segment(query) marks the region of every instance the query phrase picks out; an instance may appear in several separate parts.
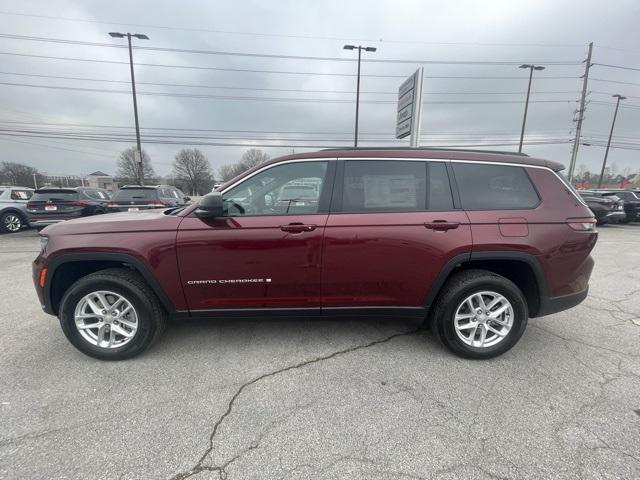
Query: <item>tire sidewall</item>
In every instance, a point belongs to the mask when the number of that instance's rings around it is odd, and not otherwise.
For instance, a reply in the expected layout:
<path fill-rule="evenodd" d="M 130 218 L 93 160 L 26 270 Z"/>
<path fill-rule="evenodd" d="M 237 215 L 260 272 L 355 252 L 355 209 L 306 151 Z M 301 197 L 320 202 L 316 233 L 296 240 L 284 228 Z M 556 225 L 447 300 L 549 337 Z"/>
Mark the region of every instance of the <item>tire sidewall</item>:
<path fill-rule="evenodd" d="M 121 360 L 133 357 L 145 349 L 154 337 L 155 325 L 151 320 L 152 316 L 152 309 L 144 295 L 125 281 L 114 278 L 106 279 L 94 279 L 84 278 L 77 281 L 65 294 L 60 306 L 59 317 L 63 332 L 70 342 L 80 351 L 90 356 L 104 360 Z M 138 317 L 138 328 L 133 339 L 121 347 L 110 349 L 103 348 L 93 345 L 83 338 L 75 324 L 75 310 L 78 303 L 85 295 L 98 290 L 112 291 L 123 296 L 133 305 Z"/>
<path fill-rule="evenodd" d="M 446 343 L 456 352 L 468 358 L 491 358 L 506 352 L 516 344 L 524 332 L 528 319 L 528 311 L 526 302 L 520 290 L 509 281 L 498 276 L 489 276 L 485 278 L 479 278 L 470 282 L 449 298 L 439 318 L 439 331 Z M 504 296 L 510 302 L 514 312 L 513 324 L 507 336 L 497 344 L 490 347 L 473 347 L 466 344 L 459 338 L 456 332 L 454 322 L 455 312 L 464 299 L 482 291 L 492 291 Z"/>

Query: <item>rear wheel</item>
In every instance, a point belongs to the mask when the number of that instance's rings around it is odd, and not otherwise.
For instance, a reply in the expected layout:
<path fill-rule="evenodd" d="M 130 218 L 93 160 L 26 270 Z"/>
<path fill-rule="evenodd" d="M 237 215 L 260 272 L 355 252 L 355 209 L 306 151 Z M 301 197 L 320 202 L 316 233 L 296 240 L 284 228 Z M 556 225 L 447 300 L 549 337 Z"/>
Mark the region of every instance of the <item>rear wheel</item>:
<path fill-rule="evenodd" d="M 495 357 L 507 351 L 515 345 L 525 330 L 528 318 L 528 311 L 526 301 L 520 289 L 512 282 L 504 277 L 485 270 L 467 270 L 457 274 L 448 281 L 443 288 L 443 292 L 434 306 L 431 317 L 431 327 L 433 332 L 445 346 L 455 353 L 465 358 L 483 359 Z"/>
<path fill-rule="evenodd" d="M 25 223 L 22 218 L 18 213 L 12 212 L 5 212 L 0 218 L 0 231 L 10 233 L 15 233 L 21 230 Z"/>
<path fill-rule="evenodd" d="M 125 269 L 109 269 L 94 273 L 80 279 L 69 288 L 62 299 L 59 316 L 63 331 L 72 344 L 85 354 L 104 360 L 121 360 L 133 357 L 145 350 L 162 334 L 166 321 L 166 315 L 154 294 L 139 274 Z"/>

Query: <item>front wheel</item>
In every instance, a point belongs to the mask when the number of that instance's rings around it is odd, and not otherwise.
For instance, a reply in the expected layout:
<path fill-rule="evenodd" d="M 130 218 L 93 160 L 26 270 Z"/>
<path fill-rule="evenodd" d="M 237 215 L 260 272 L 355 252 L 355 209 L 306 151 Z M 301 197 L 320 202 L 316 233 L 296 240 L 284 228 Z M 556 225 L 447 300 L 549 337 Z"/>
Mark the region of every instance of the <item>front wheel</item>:
<path fill-rule="evenodd" d="M 443 344 L 453 352 L 463 357 L 477 359 L 485 359 L 494 357 L 506 352 L 515 345 L 522 335 L 527 325 L 528 313 L 526 301 L 520 289 L 512 282 L 506 278 L 489 271 L 481 270 L 467 270 L 457 274 L 448 281 L 443 288 L 443 292 L 434 306 L 431 316 L 431 324 L 432 330 Z"/>
<path fill-rule="evenodd" d="M 152 291 L 141 276 L 134 272 L 126 269 L 108 269 L 91 274 L 76 281 L 66 292 L 61 303 L 59 316 L 62 329 L 69 340 L 78 350 L 90 356 L 104 360 L 121 360 L 133 357 L 147 349 L 162 333 L 166 320 L 166 314 Z"/>

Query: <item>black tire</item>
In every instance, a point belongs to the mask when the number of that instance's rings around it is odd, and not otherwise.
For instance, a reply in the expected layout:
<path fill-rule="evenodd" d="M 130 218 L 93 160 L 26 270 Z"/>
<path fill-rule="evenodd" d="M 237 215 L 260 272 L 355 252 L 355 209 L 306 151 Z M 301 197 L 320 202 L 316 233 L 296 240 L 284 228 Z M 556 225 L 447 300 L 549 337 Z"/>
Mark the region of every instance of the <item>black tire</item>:
<path fill-rule="evenodd" d="M 62 330 L 71 343 L 80 351 L 90 356 L 103 360 L 123 360 L 136 356 L 151 346 L 161 335 L 165 328 L 167 315 L 154 293 L 138 273 L 124 268 L 116 268 L 99 271 L 81 278 L 77 281 L 65 292 L 60 307 L 59 316 Z M 111 349 L 100 347 L 92 344 L 81 335 L 76 327 L 74 317 L 75 309 L 79 301 L 86 295 L 96 290 L 108 290 L 123 296 L 133 305 L 138 316 L 138 328 L 132 340 L 120 347 Z"/>
<path fill-rule="evenodd" d="M 0 231 L 4 233 L 16 233 L 22 229 L 27 223 L 22 215 L 14 211 L 4 212 L 0 217 Z"/>
<path fill-rule="evenodd" d="M 456 274 L 447 281 L 431 312 L 430 319 L 431 330 L 441 342 L 445 346 L 459 356 L 472 359 L 487 359 L 501 355 L 513 347 L 524 333 L 528 319 L 528 310 L 526 300 L 520 289 L 512 282 L 506 278 L 486 270 L 466 270 Z M 473 347 L 463 342 L 457 335 L 454 324 L 454 319 L 457 308 L 468 296 L 480 291 L 490 291 L 498 293 L 505 297 L 511 304 L 514 314 L 513 323 L 511 329 L 503 339 L 491 347 Z"/>

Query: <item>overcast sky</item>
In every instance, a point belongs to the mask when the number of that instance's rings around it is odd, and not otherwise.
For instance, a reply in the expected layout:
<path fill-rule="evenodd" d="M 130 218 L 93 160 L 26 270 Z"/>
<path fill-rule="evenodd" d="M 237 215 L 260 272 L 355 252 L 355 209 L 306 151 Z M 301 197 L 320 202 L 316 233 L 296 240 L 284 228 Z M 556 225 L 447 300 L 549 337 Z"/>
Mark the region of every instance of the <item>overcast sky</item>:
<path fill-rule="evenodd" d="M 586 58 L 588 41 L 595 44 L 592 62 L 640 68 L 640 4 L 637 0 L 619 1 L 390 1 L 299 0 L 281 1 L 79 1 L 35 0 L 17 3 L 1 0 L 0 5 L 0 34 L 125 45 L 125 40 L 110 39 L 109 30 L 145 33 L 151 40 L 134 42 L 138 46 L 262 54 L 354 58 L 355 53 L 341 49 L 346 42 L 376 47 L 378 52 L 365 54 L 366 60 L 405 59 L 410 63 L 362 62 L 362 92 L 361 100 L 360 145 L 408 145 L 408 140 L 394 141 L 397 87 L 424 61 L 519 62 L 546 65 L 546 70 L 534 74 L 526 141 L 564 141 L 572 137 L 584 66 L 553 64 L 580 62 Z M 199 146 L 215 167 L 236 161 L 250 144 L 295 145 L 295 151 L 308 151 L 300 145 L 348 145 L 352 142 L 356 62 L 204 54 L 134 49 L 135 63 L 296 72 L 307 74 L 246 72 L 136 65 L 143 144 L 158 174 L 168 175 L 175 153 L 186 144 L 145 143 L 145 137 L 183 142 L 167 135 L 202 136 L 190 141 L 241 144 L 245 146 Z M 127 49 L 2 38 L 0 61 L 0 130 L 40 130 L 51 136 L 89 132 L 113 139 L 115 134 L 133 137 L 133 116 L 128 63 L 98 63 L 10 55 L 6 53 L 128 62 Z M 517 143 L 521 126 L 528 72 L 511 65 L 425 63 L 422 145 Z M 98 169 L 114 175 L 118 153 L 133 143 L 0 135 L 0 160 L 22 162 L 54 174 L 86 174 Z M 590 96 L 583 130 L 585 143 L 606 143 L 614 108 L 611 93 L 627 95 L 618 116 L 613 142 L 639 145 L 640 107 L 640 71 L 595 66 L 591 69 Z M 640 151 L 613 147 L 608 160 L 619 172 L 640 170 Z M 525 146 L 525 153 L 568 163 L 571 149 L 570 143 Z M 577 164 L 598 171 L 605 147 L 581 145 Z M 178 97 L 141 94 L 156 92 L 226 96 L 232 99 Z M 28 87 L 24 84 L 118 91 L 122 93 Z M 264 148 L 271 157 L 291 152 L 292 147 Z M 33 75 L 58 76 L 111 81 L 57 79 Z M 199 86 L 149 86 L 149 82 Z M 493 148 L 516 150 L 518 145 Z M 245 97 L 264 97 L 272 100 L 252 100 Z M 483 79 L 467 77 L 517 77 Z"/>

